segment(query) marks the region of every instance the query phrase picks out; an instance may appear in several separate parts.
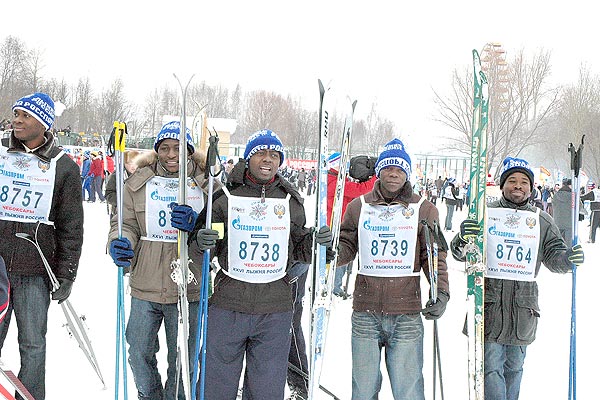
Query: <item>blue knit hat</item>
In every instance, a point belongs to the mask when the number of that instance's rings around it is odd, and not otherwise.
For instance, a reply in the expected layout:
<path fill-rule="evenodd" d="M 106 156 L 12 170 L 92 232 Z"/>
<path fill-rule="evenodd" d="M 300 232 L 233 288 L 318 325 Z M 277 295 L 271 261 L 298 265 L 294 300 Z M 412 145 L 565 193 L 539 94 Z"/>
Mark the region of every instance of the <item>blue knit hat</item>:
<path fill-rule="evenodd" d="M 179 141 L 180 135 L 180 121 L 172 121 L 163 125 L 156 138 L 154 144 L 154 150 L 158 153 L 158 148 L 161 142 L 166 139 L 173 139 Z M 195 150 L 192 140 L 190 128 L 186 128 L 186 138 L 188 149 L 189 154 L 193 154 Z"/>
<path fill-rule="evenodd" d="M 519 172 L 524 173 L 529 178 L 530 184 L 530 190 L 533 191 L 534 181 L 534 174 L 533 170 L 530 165 L 526 160 L 518 158 L 506 157 L 503 162 L 500 171 L 500 189 L 502 189 L 507 178 L 514 173 Z"/>
<path fill-rule="evenodd" d="M 410 179 L 411 171 L 411 161 L 410 156 L 406 153 L 404 145 L 399 139 L 393 139 L 384 146 L 384 149 L 379 156 L 375 166 L 375 173 L 378 178 L 382 169 L 392 166 L 398 167 L 406 173 L 408 181 Z"/>
<path fill-rule="evenodd" d="M 36 119 L 44 126 L 46 130 L 50 129 L 54 121 L 55 116 L 54 103 L 50 96 L 44 93 L 37 92 L 30 95 L 22 97 L 13 105 L 12 110 L 18 109 L 26 112 Z"/>
<path fill-rule="evenodd" d="M 258 131 L 249 137 L 247 143 L 244 154 L 244 158 L 248 160 L 257 152 L 261 150 L 274 150 L 280 152 L 280 167 L 284 160 L 284 147 L 278 135 L 267 129 Z"/>

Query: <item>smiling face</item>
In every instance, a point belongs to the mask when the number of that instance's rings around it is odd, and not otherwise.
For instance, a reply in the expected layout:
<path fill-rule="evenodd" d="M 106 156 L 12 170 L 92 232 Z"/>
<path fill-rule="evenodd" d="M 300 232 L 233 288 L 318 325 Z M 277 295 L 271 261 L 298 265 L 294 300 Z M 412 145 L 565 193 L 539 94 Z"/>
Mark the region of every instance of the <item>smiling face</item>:
<path fill-rule="evenodd" d="M 161 163 L 166 170 L 172 173 L 178 172 L 179 168 L 179 141 L 174 139 L 164 139 L 159 145 L 157 150 L 159 162 Z"/>
<path fill-rule="evenodd" d="M 260 183 L 266 183 L 272 180 L 276 174 L 280 164 L 281 157 L 279 152 L 274 150 L 260 150 L 251 156 L 248 162 L 248 168 L 251 175 Z"/>
<path fill-rule="evenodd" d="M 25 111 L 19 109 L 15 109 L 12 123 L 15 137 L 21 141 L 26 146 L 30 149 L 34 149 L 42 145 L 45 141 L 44 134 L 46 130 L 44 125 L 43 125 L 34 117 Z"/>
<path fill-rule="evenodd" d="M 521 204 L 528 200 L 531 195 L 531 183 L 529 178 L 526 174 L 519 172 L 515 172 L 508 177 L 505 182 L 502 189 L 503 194 L 506 199 L 516 204 Z"/>
<path fill-rule="evenodd" d="M 405 184 L 407 180 L 407 175 L 401 168 L 393 166 L 388 166 L 380 171 L 379 179 L 381 183 L 382 194 L 386 197 L 395 197 L 396 195 Z"/>

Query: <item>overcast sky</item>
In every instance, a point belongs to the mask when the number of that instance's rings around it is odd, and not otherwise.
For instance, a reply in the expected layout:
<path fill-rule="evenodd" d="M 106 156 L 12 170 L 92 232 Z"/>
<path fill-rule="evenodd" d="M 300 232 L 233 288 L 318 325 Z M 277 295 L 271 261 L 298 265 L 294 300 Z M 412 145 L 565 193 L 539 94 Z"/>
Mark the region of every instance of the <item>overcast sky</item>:
<path fill-rule="evenodd" d="M 399 136 L 415 151 L 432 151 L 433 135 L 444 134 L 444 128 L 430 120 L 434 114 L 433 89 L 442 92 L 449 87 L 453 70 L 470 67 L 472 49 L 480 49 L 488 42 L 501 42 L 510 58 L 522 48 L 530 55 L 541 48 L 552 51 L 553 82 L 563 84 L 576 82 L 581 64 L 586 64 L 594 74 L 600 75 L 600 58 L 596 33 L 597 18 L 590 1 L 554 2 L 531 0 L 489 2 L 460 0 L 446 1 L 266 1 L 184 1 L 180 0 L 158 1 L 109 0 L 80 2 L 65 0 L 42 1 L 30 0 L 26 6 L 7 6 L 0 28 L 0 40 L 9 35 L 20 37 L 30 48 L 42 49 L 45 62 L 44 75 L 76 83 L 79 78 L 89 76 L 95 89 L 101 90 L 118 77 L 123 80 L 130 100 L 141 103 L 152 88 L 178 85 L 172 76 L 175 71 L 183 80 L 195 73 L 194 81 L 233 87 L 239 82 L 244 90 L 261 88 L 303 97 L 306 108 L 316 109 L 318 101 L 317 77 L 331 82 L 341 99 L 347 95 L 358 99 L 357 116 L 365 117 L 373 101 L 377 101 L 379 112 L 395 122 Z"/>

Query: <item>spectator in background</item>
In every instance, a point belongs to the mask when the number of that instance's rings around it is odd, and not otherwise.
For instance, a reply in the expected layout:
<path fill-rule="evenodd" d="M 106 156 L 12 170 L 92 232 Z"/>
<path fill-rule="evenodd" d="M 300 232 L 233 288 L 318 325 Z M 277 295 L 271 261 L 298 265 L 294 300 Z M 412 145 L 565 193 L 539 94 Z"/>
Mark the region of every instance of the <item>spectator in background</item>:
<path fill-rule="evenodd" d="M 298 190 L 301 192 L 305 190 L 306 186 L 306 182 L 307 174 L 304 168 L 300 168 L 302 169 L 298 172 L 297 180 L 298 178 Z"/>
<path fill-rule="evenodd" d="M 565 243 L 569 246 L 571 245 L 573 237 L 572 226 L 572 189 L 571 184 L 572 182 L 570 178 L 565 178 L 562 182 L 562 186 L 554 196 L 552 201 L 553 207 L 553 218 Z M 583 220 L 584 216 L 584 212 L 583 203 L 580 203 L 579 212 L 579 221 Z"/>
<path fill-rule="evenodd" d="M 111 173 L 108 178 L 106 182 L 105 196 L 106 200 L 110 207 L 110 216 L 112 217 L 116 212 L 117 203 L 116 190 L 116 174 Z M 142 153 L 136 150 L 126 150 L 123 155 L 124 167 L 124 183 L 128 177 L 134 173 L 138 166 L 135 163 L 135 158 Z"/>
<path fill-rule="evenodd" d="M 102 184 L 104 177 L 104 167 L 102 158 L 99 156 L 98 152 L 92 152 L 91 155 L 92 158 L 91 165 L 88 175 L 92 177 L 91 188 L 91 198 L 87 200 L 92 203 L 96 201 L 96 194 L 100 202 L 104 203 L 105 199 L 102 188 Z"/>
<path fill-rule="evenodd" d="M 590 229 L 588 243 L 595 243 L 596 230 L 600 227 L 600 189 L 594 188 L 580 198 L 583 201 L 590 200 L 590 209 L 591 213 L 590 224 Z"/>
<path fill-rule="evenodd" d="M 80 175 L 81 173 L 82 187 L 82 197 L 83 201 L 86 201 L 86 195 L 85 197 L 86 191 L 88 195 L 87 197 L 87 201 L 90 201 L 93 195 L 91 183 L 93 179 L 89 174 L 91 166 L 91 161 L 90 159 L 91 155 L 89 151 L 85 151 L 82 156 L 83 160 L 82 161 L 81 170 Z"/>
<path fill-rule="evenodd" d="M 455 187 L 456 182 L 455 178 L 448 178 L 446 182 L 443 194 L 443 200 L 446 202 L 447 210 L 444 229 L 447 231 L 452 231 L 452 220 L 455 208 L 457 204 L 458 188 Z"/>

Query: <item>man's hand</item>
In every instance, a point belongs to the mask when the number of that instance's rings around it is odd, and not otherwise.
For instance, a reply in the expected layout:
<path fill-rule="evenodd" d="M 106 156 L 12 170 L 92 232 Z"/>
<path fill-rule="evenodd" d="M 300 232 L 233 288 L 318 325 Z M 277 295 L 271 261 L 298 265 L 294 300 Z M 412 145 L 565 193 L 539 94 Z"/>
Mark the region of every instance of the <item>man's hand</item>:
<path fill-rule="evenodd" d="M 60 285 L 58 289 L 52 293 L 52 299 L 58 301 L 58 304 L 60 304 L 66 300 L 70 295 L 72 289 L 73 281 L 65 278 L 58 278 L 59 284 Z"/>

